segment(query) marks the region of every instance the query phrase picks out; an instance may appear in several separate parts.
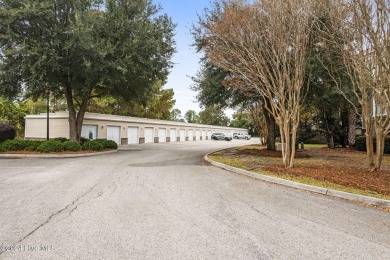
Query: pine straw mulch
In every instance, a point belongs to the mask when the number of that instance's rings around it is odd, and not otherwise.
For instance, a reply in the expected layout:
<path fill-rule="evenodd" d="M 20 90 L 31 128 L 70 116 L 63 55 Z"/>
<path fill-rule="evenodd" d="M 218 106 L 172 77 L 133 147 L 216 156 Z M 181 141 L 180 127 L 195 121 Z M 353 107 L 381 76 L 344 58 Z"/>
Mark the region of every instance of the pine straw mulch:
<path fill-rule="evenodd" d="M 352 148 L 341 148 L 331 149 L 325 148 L 309 149 L 297 151 L 296 155 L 295 166 L 290 169 L 286 169 L 283 165 L 271 160 L 268 163 L 266 158 L 282 158 L 281 151 L 269 151 L 260 147 L 245 149 L 229 149 L 227 156 L 235 156 L 242 160 L 246 168 L 252 170 L 257 168 L 271 172 L 277 175 L 290 175 L 300 177 L 307 177 L 322 181 L 326 181 L 351 188 L 372 191 L 380 193 L 384 195 L 390 195 L 390 155 L 385 155 L 383 160 L 382 169 L 374 173 L 369 172 L 366 164 L 365 153 L 357 151 Z M 260 165 L 255 159 L 263 158 Z"/>

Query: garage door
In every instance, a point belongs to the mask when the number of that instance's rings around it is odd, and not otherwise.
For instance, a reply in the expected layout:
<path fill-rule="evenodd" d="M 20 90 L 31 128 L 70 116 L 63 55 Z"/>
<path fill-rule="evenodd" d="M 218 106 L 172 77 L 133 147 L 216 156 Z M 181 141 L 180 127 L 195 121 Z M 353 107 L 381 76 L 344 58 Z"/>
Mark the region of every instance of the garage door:
<path fill-rule="evenodd" d="M 185 129 L 180 129 L 180 141 L 185 141 L 185 136 L 186 138 L 185 133 Z"/>
<path fill-rule="evenodd" d="M 137 127 L 128 127 L 128 144 L 138 144 L 139 142 L 139 128 Z"/>
<path fill-rule="evenodd" d="M 208 130 L 208 134 L 206 135 L 208 135 L 208 139 L 211 140 L 211 135 L 212 135 L 210 130 Z"/>
<path fill-rule="evenodd" d="M 159 128 L 158 131 L 159 143 L 165 143 L 166 141 L 166 128 Z"/>
<path fill-rule="evenodd" d="M 202 140 L 206 140 L 206 132 L 204 129 L 202 132 Z"/>
<path fill-rule="evenodd" d="M 98 126 L 96 125 L 83 124 L 82 127 L 81 133 L 81 137 L 83 137 L 89 139 L 89 132 L 93 133 L 92 134 L 92 139 L 97 139 L 97 134 Z"/>
<path fill-rule="evenodd" d="M 196 130 L 196 140 L 199 141 L 200 139 L 201 134 L 200 130 Z"/>
<path fill-rule="evenodd" d="M 107 140 L 111 140 L 115 141 L 118 145 L 121 144 L 120 135 L 120 126 L 107 126 Z"/>
<path fill-rule="evenodd" d="M 176 135 L 176 129 L 175 128 L 171 128 L 170 131 L 170 142 L 176 142 L 176 138 L 177 140 Z"/>
<path fill-rule="evenodd" d="M 194 137 L 193 133 L 193 130 L 188 130 L 188 137 L 189 141 L 193 141 L 193 135 Z"/>
<path fill-rule="evenodd" d="M 153 131 L 154 133 L 154 128 L 152 128 L 146 127 L 145 130 L 145 143 L 153 143 L 154 141 L 154 136 Z"/>

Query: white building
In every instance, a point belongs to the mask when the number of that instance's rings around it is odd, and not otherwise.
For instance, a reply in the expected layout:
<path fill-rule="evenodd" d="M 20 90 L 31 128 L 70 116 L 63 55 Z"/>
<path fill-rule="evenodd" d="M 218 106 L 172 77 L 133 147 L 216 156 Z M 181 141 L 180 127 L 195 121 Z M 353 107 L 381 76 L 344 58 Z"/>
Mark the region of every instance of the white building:
<path fill-rule="evenodd" d="M 212 133 L 221 132 L 230 137 L 235 133 L 247 133 L 247 129 L 206 125 L 151 119 L 133 117 L 92 113 L 86 113 L 84 118 L 81 136 L 88 138 L 91 131 L 94 140 L 95 138 L 113 140 L 117 143 L 123 145 L 128 144 L 173 142 L 210 140 Z M 47 114 L 43 113 L 38 115 L 27 115 L 25 118 L 26 122 L 25 127 L 25 139 L 46 139 L 47 129 Z M 49 138 L 64 137 L 69 138 L 69 131 L 68 112 L 49 113 Z"/>

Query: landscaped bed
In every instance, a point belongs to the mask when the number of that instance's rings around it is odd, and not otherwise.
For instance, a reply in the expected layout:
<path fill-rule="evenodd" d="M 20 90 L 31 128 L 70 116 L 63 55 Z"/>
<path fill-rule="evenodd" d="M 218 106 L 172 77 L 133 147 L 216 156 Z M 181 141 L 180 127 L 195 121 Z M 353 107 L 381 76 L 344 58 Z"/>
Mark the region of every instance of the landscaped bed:
<path fill-rule="evenodd" d="M 209 155 L 210 159 L 236 167 L 248 170 L 257 173 L 268 175 L 312 185 L 384 199 L 390 200 L 390 155 L 384 155 L 382 169 L 374 173 L 370 173 L 366 164 L 365 152 L 361 152 L 351 148 L 341 148 L 329 149 L 322 146 L 307 146 L 305 150 L 298 150 L 295 162 L 295 166 L 290 169 L 286 169 L 282 164 L 282 155 L 280 151 L 267 151 L 264 146 L 255 145 L 241 147 L 228 149 L 214 153 Z"/>
<path fill-rule="evenodd" d="M 73 142 L 65 138 L 57 138 L 48 140 L 44 141 L 24 140 L 7 140 L 0 143 L 0 154 L 40 154 L 44 153 L 67 154 L 83 154 L 91 152 L 107 151 L 117 149 L 117 145 L 114 141 L 110 140 L 97 139 L 97 140 L 90 141 L 86 139 L 82 139 L 80 144 L 76 142 Z"/>

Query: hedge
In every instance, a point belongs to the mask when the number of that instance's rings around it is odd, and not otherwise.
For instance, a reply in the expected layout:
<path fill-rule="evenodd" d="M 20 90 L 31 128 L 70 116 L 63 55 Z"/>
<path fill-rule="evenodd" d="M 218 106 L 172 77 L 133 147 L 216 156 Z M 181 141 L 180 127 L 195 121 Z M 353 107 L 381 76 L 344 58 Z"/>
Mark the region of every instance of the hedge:
<path fill-rule="evenodd" d="M 16 140 L 7 140 L 1 143 L 0 144 L 1 148 L 0 150 L 3 151 L 18 151 L 23 150 L 27 147 L 27 143 L 23 140 L 19 140 L 15 139 Z"/>
<path fill-rule="evenodd" d="M 88 150 L 99 151 L 104 149 L 103 146 L 103 145 L 100 140 L 94 140 L 92 141 L 84 142 L 82 146 L 82 150 Z"/>
<path fill-rule="evenodd" d="M 364 136 L 359 136 L 361 137 L 357 137 L 355 142 L 355 146 L 358 151 L 366 151 L 366 137 Z M 390 137 L 386 137 L 385 140 L 384 149 L 384 153 L 386 154 L 390 154 Z M 376 140 L 374 137 L 373 144 L 374 148 L 374 152 L 376 152 Z"/>
<path fill-rule="evenodd" d="M 3 141 L 15 139 L 16 135 L 16 128 L 13 126 L 2 123 L 0 123 L 0 142 L 4 142 Z"/>
<path fill-rule="evenodd" d="M 64 150 L 64 144 L 58 141 L 54 140 L 48 140 L 43 142 L 38 146 L 37 150 L 38 152 L 47 153 L 56 152 L 60 152 Z"/>
<path fill-rule="evenodd" d="M 81 145 L 76 142 L 70 141 L 67 141 L 63 142 L 64 151 L 80 151 L 81 149 Z"/>

